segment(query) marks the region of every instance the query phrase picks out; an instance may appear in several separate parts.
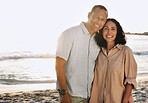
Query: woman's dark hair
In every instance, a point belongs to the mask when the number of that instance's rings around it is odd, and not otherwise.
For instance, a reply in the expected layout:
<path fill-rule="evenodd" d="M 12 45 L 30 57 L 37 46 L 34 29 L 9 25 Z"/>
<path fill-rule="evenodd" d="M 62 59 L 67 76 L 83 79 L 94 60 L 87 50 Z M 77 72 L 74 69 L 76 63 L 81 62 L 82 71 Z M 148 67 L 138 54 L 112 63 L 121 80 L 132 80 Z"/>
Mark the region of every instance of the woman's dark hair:
<path fill-rule="evenodd" d="M 115 45 L 120 44 L 124 44 L 122 45 L 126 44 L 126 40 L 124 32 L 120 24 L 117 20 L 110 18 L 108 20 L 107 18 L 106 24 L 108 21 L 112 21 L 114 24 L 115 22 L 115 24 L 117 28 L 117 34 L 115 40 Z M 101 47 L 107 48 L 107 43 L 105 39 L 103 37 L 103 30 L 104 26 L 99 32 L 100 33 L 97 32 L 95 36 L 95 40 L 98 46 Z"/>

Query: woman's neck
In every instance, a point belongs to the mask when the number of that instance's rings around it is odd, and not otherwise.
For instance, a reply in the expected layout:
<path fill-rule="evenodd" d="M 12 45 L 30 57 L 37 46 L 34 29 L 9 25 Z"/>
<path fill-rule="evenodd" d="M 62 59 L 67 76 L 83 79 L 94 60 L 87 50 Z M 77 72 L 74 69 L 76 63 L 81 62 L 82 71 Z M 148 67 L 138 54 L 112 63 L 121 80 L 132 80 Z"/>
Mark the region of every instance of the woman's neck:
<path fill-rule="evenodd" d="M 115 45 L 115 43 L 107 43 L 107 50 L 111 50 Z"/>

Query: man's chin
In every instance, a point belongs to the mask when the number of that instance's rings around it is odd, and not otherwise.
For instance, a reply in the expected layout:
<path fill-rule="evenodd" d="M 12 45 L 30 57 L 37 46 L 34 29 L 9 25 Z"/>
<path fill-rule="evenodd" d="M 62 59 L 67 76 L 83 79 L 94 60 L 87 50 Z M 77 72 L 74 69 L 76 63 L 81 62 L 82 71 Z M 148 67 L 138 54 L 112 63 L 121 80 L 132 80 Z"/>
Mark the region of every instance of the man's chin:
<path fill-rule="evenodd" d="M 97 32 L 101 29 L 97 29 L 97 30 L 94 31 Z"/>

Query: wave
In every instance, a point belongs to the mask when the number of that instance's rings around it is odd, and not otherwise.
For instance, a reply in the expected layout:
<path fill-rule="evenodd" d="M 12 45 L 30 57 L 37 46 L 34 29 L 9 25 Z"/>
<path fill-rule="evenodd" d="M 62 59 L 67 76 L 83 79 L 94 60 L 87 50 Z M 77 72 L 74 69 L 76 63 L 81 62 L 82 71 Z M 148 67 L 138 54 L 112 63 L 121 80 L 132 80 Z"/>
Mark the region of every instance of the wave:
<path fill-rule="evenodd" d="M 148 55 L 148 51 L 144 51 L 136 52 L 134 50 L 133 54 L 138 55 Z"/>
<path fill-rule="evenodd" d="M 0 53 L 0 61 L 5 60 L 14 59 L 18 59 L 33 58 L 55 58 L 55 55 L 42 53 L 35 53 L 27 51 L 23 51 L 25 52 L 16 52 L 4 53 Z M 138 55 L 148 55 L 148 51 L 134 51 L 133 54 Z"/>
<path fill-rule="evenodd" d="M 0 84 L 11 85 L 25 84 L 33 84 L 46 83 L 54 83 L 57 81 L 55 79 L 43 80 L 24 80 L 10 79 L 0 79 Z"/>
<path fill-rule="evenodd" d="M 142 73 L 137 73 L 138 76 L 148 76 L 148 72 L 144 72 Z"/>
<path fill-rule="evenodd" d="M 13 59 L 17 59 L 30 58 L 55 58 L 55 55 L 49 54 L 45 54 L 41 53 L 43 54 L 39 53 L 28 52 L 24 51 L 26 52 L 16 52 L 4 53 L 0 53 L 0 61 L 4 60 Z"/>

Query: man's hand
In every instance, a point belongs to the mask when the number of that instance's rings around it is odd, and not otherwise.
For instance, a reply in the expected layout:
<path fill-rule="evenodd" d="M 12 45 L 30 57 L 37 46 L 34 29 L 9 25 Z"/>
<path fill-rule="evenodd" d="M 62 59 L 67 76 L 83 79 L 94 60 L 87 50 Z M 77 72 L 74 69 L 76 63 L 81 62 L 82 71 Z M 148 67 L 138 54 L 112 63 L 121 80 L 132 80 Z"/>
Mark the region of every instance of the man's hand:
<path fill-rule="evenodd" d="M 68 90 L 67 87 L 66 78 L 65 74 L 64 67 L 66 63 L 66 60 L 63 59 L 59 57 L 56 57 L 56 68 L 57 78 L 59 85 L 60 89 L 63 90 L 61 89 Z M 61 103 L 71 103 L 71 98 L 68 92 L 66 94 L 62 96 L 61 101 Z"/>
<path fill-rule="evenodd" d="M 69 94 L 70 93 L 65 93 L 67 94 L 63 95 L 61 99 L 62 99 L 61 102 L 62 103 L 72 103 L 71 98 Z"/>

